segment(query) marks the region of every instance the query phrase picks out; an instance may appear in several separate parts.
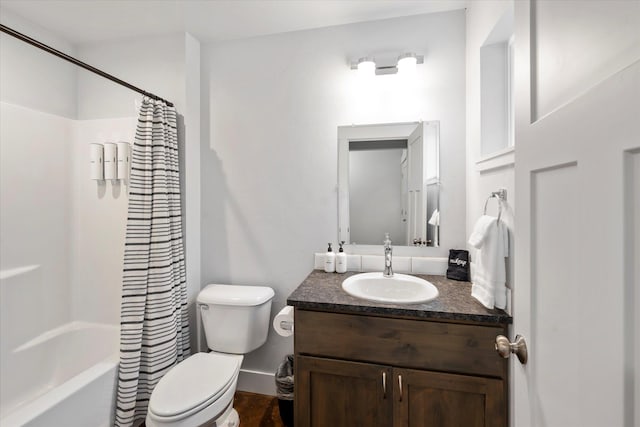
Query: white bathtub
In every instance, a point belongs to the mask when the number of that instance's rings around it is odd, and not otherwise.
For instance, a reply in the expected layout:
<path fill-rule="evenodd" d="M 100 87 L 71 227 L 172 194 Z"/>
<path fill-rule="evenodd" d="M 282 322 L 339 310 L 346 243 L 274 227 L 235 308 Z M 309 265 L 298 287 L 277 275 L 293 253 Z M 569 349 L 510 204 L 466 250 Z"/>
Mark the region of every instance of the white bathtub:
<path fill-rule="evenodd" d="M 5 427 L 25 426 L 30 427 L 105 427 L 113 425 L 118 364 L 119 326 L 75 321 L 45 332 L 12 350 L 6 348 L 0 364 L 0 426 Z"/>

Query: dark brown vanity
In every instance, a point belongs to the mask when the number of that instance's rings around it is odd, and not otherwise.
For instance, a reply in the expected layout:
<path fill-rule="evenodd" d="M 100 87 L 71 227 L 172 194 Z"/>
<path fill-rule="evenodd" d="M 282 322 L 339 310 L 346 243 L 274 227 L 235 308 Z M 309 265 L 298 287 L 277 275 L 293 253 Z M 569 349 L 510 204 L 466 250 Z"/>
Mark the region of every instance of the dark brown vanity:
<path fill-rule="evenodd" d="M 441 276 L 417 276 L 432 282 L 441 293 L 435 300 L 421 304 L 401 305 L 375 302 L 352 297 L 341 288 L 342 281 L 354 273 L 339 274 L 316 271 L 312 272 L 286 301 L 295 308 L 294 346 L 295 350 L 295 427 L 380 426 L 466 426 L 485 426 L 506 427 L 508 423 L 508 362 L 496 353 L 494 346 L 497 335 L 507 335 L 511 317 L 501 310 L 488 310 L 470 296 L 470 283 L 451 281 Z"/>

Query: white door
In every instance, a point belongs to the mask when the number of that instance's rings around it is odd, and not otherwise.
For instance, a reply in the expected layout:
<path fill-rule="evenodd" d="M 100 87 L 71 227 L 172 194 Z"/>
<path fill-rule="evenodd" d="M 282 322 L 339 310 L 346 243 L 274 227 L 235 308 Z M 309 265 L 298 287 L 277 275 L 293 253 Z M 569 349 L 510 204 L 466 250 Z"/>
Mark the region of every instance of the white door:
<path fill-rule="evenodd" d="M 408 149 L 401 163 L 401 186 L 400 190 L 401 196 L 401 220 L 405 235 L 404 237 L 407 245 L 410 245 L 411 239 L 410 241 L 409 218 L 409 204 L 408 181 Z"/>
<path fill-rule="evenodd" d="M 640 425 L 639 386 L 640 282 L 640 1 L 534 1 L 516 1 L 516 152 L 514 324 L 511 333 L 525 336 L 530 356 L 526 366 L 511 356 L 512 388 L 511 425 L 519 427 L 599 427 Z"/>
<path fill-rule="evenodd" d="M 424 184 L 425 180 L 424 171 L 424 152 L 423 123 L 419 123 L 408 138 L 408 182 L 409 204 L 409 239 L 407 244 L 411 245 L 414 239 L 426 240 L 426 222 L 424 218 L 426 210 L 426 198 Z"/>

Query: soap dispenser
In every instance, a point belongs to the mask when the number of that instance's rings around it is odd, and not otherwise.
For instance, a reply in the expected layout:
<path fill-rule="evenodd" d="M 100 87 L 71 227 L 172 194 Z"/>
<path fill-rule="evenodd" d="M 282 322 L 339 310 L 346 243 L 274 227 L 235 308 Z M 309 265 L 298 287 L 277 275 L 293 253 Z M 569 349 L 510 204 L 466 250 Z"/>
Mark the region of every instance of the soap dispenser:
<path fill-rule="evenodd" d="M 332 244 L 328 242 L 328 247 L 327 252 L 325 255 L 325 259 L 324 268 L 325 272 L 331 273 L 335 271 L 335 255 L 332 250 Z"/>
<path fill-rule="evenodd" d="M 342 241 L 339 244 L 339 251 L 336 255 L 335 263 L 335 268 L 337 273 L 345 273 L 347 270 L 347 257 L 343 249 L 343 244 L 346 242 Z"/>

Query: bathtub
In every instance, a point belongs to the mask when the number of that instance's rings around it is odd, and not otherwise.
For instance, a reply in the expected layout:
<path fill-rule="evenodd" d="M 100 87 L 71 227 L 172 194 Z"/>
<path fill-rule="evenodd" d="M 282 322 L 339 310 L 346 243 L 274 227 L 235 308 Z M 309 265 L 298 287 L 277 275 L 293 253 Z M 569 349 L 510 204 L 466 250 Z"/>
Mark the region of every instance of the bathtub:
<path fill-rule="evenodd" d="M 58 427 L 105 427 L 113 425 L 119 354 L 119 326 L 73 321 L 42 333 L 25 343 L 14 348 L 4 348 L 4 356 L 0 362 L 0 426 L 5 427 Z"/>

